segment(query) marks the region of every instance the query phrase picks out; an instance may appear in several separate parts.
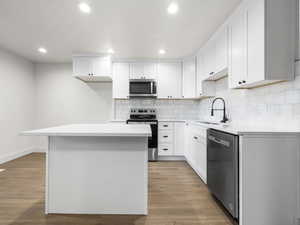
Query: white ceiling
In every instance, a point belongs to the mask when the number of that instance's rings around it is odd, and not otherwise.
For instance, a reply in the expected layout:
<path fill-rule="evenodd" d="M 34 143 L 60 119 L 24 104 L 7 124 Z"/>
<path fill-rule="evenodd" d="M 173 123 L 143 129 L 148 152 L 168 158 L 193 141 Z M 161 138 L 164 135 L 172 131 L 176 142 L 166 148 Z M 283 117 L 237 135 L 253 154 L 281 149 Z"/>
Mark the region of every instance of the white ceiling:
<path fill-rule="evenodd" d="M 158 58 L 158 49 L 163 48 L 167 51 L 164 58 L 180 58 L 191 54 L 205 42 L 236 6 L 241 0 L 177 0 L 179 7 L 178 15 L 168 15 L 166 9 L 171 0 L 87 0 L 92 9 L 91 15 L 83 14 L 78 10 L 78 0 L 0 0 L 0 46 L 5 48 L 36 62 L 66 62 L 71 60 L 72 53 L 89 52 L 97 53 L 103 52 L 112 47 L 115 51 L 115 58 Z M 48 54 L 44 55 L 39 54 L 36 49 L 41 46 L 48 48 Z"/>

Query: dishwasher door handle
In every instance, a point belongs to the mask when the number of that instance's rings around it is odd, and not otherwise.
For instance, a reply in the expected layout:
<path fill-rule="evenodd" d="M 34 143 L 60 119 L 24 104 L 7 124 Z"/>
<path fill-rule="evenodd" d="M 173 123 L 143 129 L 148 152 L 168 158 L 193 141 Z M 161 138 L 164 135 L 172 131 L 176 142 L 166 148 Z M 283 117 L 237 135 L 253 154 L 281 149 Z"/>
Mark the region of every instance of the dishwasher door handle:
<path fill-rule="evenodd" d="M 209 140 L 222 145 L 228 147 L 230 147 L 230 142 L 216 138 L 216 137 L 209 135 L 208 138 Z"/>

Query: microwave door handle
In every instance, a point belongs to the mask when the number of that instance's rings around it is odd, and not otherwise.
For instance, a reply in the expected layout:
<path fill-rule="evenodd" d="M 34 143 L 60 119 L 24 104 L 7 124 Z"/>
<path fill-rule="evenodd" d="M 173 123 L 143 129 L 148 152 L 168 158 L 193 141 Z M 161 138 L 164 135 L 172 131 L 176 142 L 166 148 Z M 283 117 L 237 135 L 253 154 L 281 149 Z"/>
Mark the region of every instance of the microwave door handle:
<path fill-rule="evenodd" d="M 151 82 L 151 94 L 153 94 L 153 82 Z"/>

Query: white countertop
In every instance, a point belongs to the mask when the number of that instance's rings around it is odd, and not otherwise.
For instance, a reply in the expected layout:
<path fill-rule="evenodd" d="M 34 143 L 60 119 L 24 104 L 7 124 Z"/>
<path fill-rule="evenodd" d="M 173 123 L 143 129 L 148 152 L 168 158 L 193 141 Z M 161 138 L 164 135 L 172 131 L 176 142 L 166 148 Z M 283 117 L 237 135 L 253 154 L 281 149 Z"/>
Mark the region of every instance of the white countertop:
<path fill-rule="evenodd" d="M 125 124 L 107 123 L 101 124 L 74 124 L 61 126 L 53 127 L 42 129 L 37 130 L 25 131 L 21 133 L 22 135 L 37 136 L 104 136 L 109 137 L 107 136 L 124 137 L 146 137 L 151 136 L 151 129 L 149 125 L 141 124 L 134 124 L 129 125 Z"/>
<path fill-rule="evenodd" d="M 231 125 L 230 123 L 226 124 L 212 125 L 214 124 L 206 124 L 200 123 L 196 121 L 187 121 L 187 123 L 200 126 L 203 127 L 210 128 L 214 129 L 233 134 L 238 135 L 246 135 L 265 134 L 300 134 L 300 129 L 295 129 L 277 128 L 257 127 L 238 126 Z"/>
<path fill-rule="evenodd" d="M 174 119 L 158 119 L 159 122 L 184 122 L 203 127 L 208 128 L 210 128 L 237 135 L 244 135 L 267 134 L 300 134 L 300 125 L 299 128 L 290 128 L 275 127 L 257 126 L 257 124 L 252 126 L 247 126 L 242 124 L 240 125 L 234 125 L 230 123 L 217 125 L 200 123 L 198 121 L 200 120 L 194 120 Z M 111 122 L 124 122 L 126 121 L 120 120 L 115 120 Z"/>

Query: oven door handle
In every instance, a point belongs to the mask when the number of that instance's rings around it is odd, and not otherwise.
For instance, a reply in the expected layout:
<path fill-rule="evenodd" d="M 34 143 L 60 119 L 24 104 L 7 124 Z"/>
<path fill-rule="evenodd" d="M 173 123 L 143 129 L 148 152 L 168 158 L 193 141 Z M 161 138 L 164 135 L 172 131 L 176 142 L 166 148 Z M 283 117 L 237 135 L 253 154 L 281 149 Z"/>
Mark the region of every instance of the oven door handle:
<path fill-rule="evenodd" d="M 127 124 L 140 124 L 153 125 L 157 125 L 157 122 L 127 122 Z"/>
<path fill-rule="evenodd" d="M 217 138 L 210 135 L 208 137 L 209 140 L 224 146 L 229 147 L 230 147 L 230 142 L 223 140 Z"/>
<path fill-rule="evenodd" d="M 145 124 L 156 125 L 157 125 L 157 122 L 145 122 Z"/>

